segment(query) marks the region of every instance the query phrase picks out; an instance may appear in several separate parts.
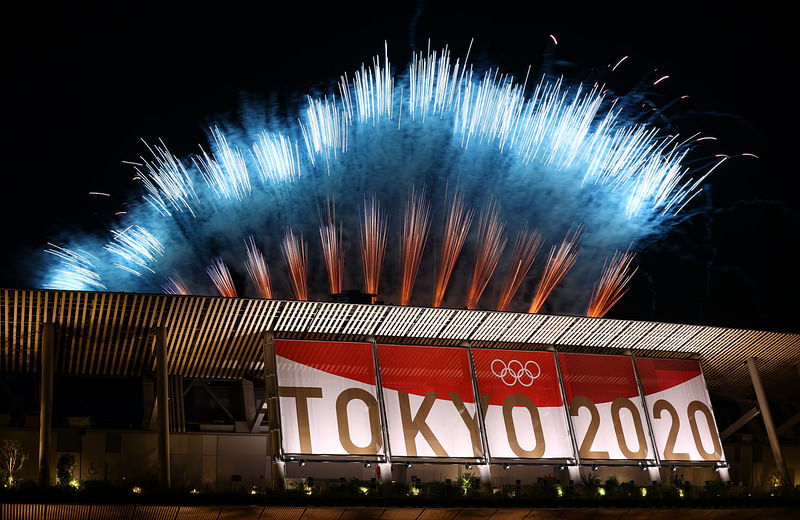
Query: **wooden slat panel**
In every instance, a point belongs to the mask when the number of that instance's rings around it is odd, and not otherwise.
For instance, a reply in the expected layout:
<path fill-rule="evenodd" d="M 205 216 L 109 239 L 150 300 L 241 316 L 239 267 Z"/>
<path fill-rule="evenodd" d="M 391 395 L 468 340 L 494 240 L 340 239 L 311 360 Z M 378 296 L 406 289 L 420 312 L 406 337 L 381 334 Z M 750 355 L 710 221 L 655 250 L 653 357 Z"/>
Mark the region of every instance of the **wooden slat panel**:
<path fill-rule="evenodd" d="M 456 345 L 468 339 L 475 346 L 530 349 L 530 344 L 558 343 L 563 349 L 599 353 L 626 347 L 656 357 L 683 357 L 700 354 L 710 389 L 734 394 L 750 393 L 749 376 L 742 362 L 749 356 L 758 357 L 761 374 L 769 388 L 792 389 L 792 371 L 787 369 L 800 361 L 800 335 L 714 327 L 503 312 L 458 310 L 270 300 L 232 299 L 213 297 L 9 289 L 0 289 L 0 371 L 33 373 L 39 370 L 42 322 L 57 323 L 56 371 L 60 373 L 138 375 L 154 366 L 151 330 L 159 324 L 167 327 L 170 371 L 188 376 L 235 378 L 249 374 L 260 375 L 261 333 L 274 327 L 281 337 L 360 341 L 373 334 L 392 342 L 409 344 Z"/>

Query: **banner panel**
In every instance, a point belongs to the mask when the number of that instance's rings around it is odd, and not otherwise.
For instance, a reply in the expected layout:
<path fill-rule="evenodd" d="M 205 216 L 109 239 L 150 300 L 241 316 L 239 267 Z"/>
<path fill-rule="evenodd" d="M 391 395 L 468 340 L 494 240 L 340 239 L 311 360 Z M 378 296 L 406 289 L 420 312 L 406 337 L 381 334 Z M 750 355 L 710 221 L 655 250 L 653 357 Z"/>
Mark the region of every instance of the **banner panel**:
<path fill-rule="evenodd" d="M 559 359 L 569 408 L 581 460 L 641 460 L 654 458 L 652 446 L 631 357 L 625 356 L 559 353 Z"/>
<path fill-rule="evenodd" d="M 481 401 L 490 455 L 499 458 L 532 459 L 563 459 L 575 457 L 572 445 L 555 362 L 554 353 L 513 350 L 473 349 L 472 353 Z"/>
<path fill-rule="evenodd" d="M 391 456 L 424 457 L 447 457 L 470 458 L 481 457 L 483 453 L 467 349 L 463 348 L 378 345 L 380 373 L 387 419 Z"/>
<path fill-rule="evenodd" d="M 699 361 L 656 358 L 636 358 L 636 363 L 659 455 L 663 461 L 724 461 L 725 459 L 709 397 Z"/>
<path fill-rule="evenodd" d="M 379 410 L 371 343 L 328 342 L 291 340 L 275 340 L 281 419 L 283 452 L 291 454 L 337 455 L 375 455 L 383 452 Z"/>

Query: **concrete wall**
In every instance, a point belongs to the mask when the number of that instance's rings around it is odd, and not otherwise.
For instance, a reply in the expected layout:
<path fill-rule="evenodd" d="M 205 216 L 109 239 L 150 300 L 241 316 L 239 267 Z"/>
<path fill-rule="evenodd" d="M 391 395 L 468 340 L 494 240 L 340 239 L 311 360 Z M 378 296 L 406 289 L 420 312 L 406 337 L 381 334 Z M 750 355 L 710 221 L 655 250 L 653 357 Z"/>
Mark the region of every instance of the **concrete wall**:
<path fill-rule="evenodd" d="M 174 487 L 203 490 L 226 491 L 248 490 L 255 486 L 262 488 L 271 486 L 267 436 L 263 434 L 213 433 L 175 433 L 170 435 L 172 482 Z M 57 458 L 68 452 L 75 457 L 81 481 L 108 481 L 115 485 L 129 485 L 158 481 L 157 432 L 88 430 L 81 434 L 73 430 L 55 430 L 51 477 L 55 483 Z M 24 428 L 5 428 L 0 431 L 0 439 L 20 440 L 29 456 L 19 476 L 26 479 L 36 480 L 38 469 L 38 429 Z M 59 434 L 73 441 L 78 435 L 80 451 L 59 451 Z M 109 436 L 120 436 L 119 452 L 109 452 Z"/>

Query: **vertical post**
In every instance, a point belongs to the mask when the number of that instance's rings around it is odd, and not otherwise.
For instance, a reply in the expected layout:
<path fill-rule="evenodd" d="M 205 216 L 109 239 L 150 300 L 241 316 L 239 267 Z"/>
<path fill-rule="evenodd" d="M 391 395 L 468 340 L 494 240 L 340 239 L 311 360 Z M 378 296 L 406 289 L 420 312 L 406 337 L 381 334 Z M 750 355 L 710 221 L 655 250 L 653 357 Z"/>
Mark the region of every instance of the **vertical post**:
<path fill-rule="evenodd" d="M 158 419 L 158 447 L 159 469 L 159 486 L 164 491 L 169 490 L 171 486 L 170 455 L 169 428 L 169 416 L 168 391 L 169 383 L 168 378 L 167 353 L 166 328 L 162 326 L 155 329 L 156 346 L 156 372 Z"/>
<path fill-rule="evenodd" d="M 657 466 L 653 467 L 648 465 L 648 470 L 650 481 L 660 484 L 662 480 L 661 475 L 661 460 L 653 431 L 650 415 L 650 410 L 645 398 L 643 387 L 641 383 L 635 356 L 631 351 L 627 352 L 631 356 L 634 374 L 640 395 L 641 402 L 645 417 L 645 424 L 648 430 L 649 437 L 654 455 Z"/>
<path fill-rule="evenodd" d="M 546 350 L 552 352 L 554 357 L 556 369 L 556 373 L 567 419 L 568 432 L 573 450 L 575 464 L 568 464 L 567 469 L 569 480 L 577 483 L 580 479 L 580 452 L 578 447 L 577 440 L 570 410 L 570 403 L 567 402 L 567 396 L 560 364 L 559 354 L 555 346 L 551 345 L 546 348 Z"/>
<path fill-rule="evenodd" d="M 282 452 L 279 399 L 276 356 L 274 338 L 274 333 L 270 331 L 265 331 L 262 336 L 264 368 L 265 373 L 267 412 L 269 428 L 269 441 L 271 461 L 271 473 L 274 490 L 284 490 L 285 464 L 282 458 Z"/>
<path fill-rule="evenodd" d="M 40 384 L 40 410 L 39 455 L 38 465 L 39 473 L 39 486 L 46 487 L 51 484 L 50 473 L 50 462 L 52 447 L 52 410 L 55 332 L 55 325 L 51 323 L 44 323 L 42 331 L 41 369 Z"/>
<path fill-rule="evenodd" d="M 486 432 L 485 419 L 483 415 L 481 396 L 477 381 L 477 376 L 474 365 L 470 341 L 465 341 L 460 344 L 468 349 L 468 359 L 471 379 L 475 401 L 476 413 L 476 417 L 478 421 L 479 432 L 481 439 L 481 443 L 483 454 L 483 461 L 479 468 L 479 473 L 482 487 L 491 488 L 491 461 L 488 444 L 488 435 Z"/>
<path fill-rule="evenodd" d="M 385 407 L 381 378 L 378 353 L 376 339 L 371 336 L 366 339 L 371 343 L 372 349 L 374 370 L 376 386 L 376 395 L 379 408 L 383 449 L 385 458 L 385 462 L 379 464 L 380 472 L 380 476 L 382 484 L 391 484 L 392 478 L 392 468 L 390 447 L 388 433 L 388 425 Z"/>
<path fill-rule="evenodd" d="M 758 403 L 766 430 L 778 472 L 783 473 L 787 481 L 791 485 L 792 481 L 783 457 L 780 446 L 777 433 L 775 429 L 774 424 L 769 407 L 766 394 L 758 370 L 755 357 L 750 357 L 746 361 L 756 395 Z"/>

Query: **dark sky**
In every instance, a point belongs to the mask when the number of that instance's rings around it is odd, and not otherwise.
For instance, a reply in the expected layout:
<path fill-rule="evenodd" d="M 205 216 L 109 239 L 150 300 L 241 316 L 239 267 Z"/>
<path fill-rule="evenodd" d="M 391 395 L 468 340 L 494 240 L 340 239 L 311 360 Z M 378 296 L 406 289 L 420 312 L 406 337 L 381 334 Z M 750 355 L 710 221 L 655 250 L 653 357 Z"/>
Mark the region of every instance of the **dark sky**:
<path fill-rule="evenodd" d="M 656 72 L 671 75 L 660 91 L 665 103 L 686 93 L 691 96 L 682 112 L 675 115 L 684 132 L 699 130 L 719 138 L 708 154 L 751 152 L 761 159 L 738 158 L 716 171 L 692 209 L 696 214 L 673 229 L 640 255 L 640 270 L 628 294 L 610 316 L 798 332 L 797 295 L 798 204 L 794 189 L 797 173 L 793 126 L 797 115 L 792 76 L 797 63 L 792 16 L 763 2 L 714 2 L 701 5 L 652 2 L 634 4 L 593 2 L 591 9 L 568 1 L 543 9 L 534 2 L 489 1 L 478 4 L 455 3 L 373 2 L 364 10 L 339 1 L 321 7 L 302 2 L 273 3 L 197 2 L 190 8 L 137 2 L 123 7 L 108 3 L 18 6 L 2 14 L 2 172 L 0 186 L 4 243 L 0 287 L 30 286 L 25 270 L 46 240 L 64 230 L 103 225 L 109 209 L 88 198 L 89 190 L 112 192 L 122 200 L 131 190 L 129 166 L 121 164 L 142 154 L 140 139 L 167 138 L 172 149 L 186 153 L 205 140 L 202 127 L 219 115 L 234 114 L 244 97 L 264 98 L 282 103 L 313 88 L 329 89 L 330 81 L 381 51 L 386 39 L 395 66 L 407 63 L 411 35 L 421 48 L 430 37 L 435 48 L 449 43 L 457 55 L 463 55 L 471 37 L 475 39 L 473 63 L 492 63 L 521 76 L 529 64 L 579 76 L 630 55 L 630 84 Z M 548 35 L 559 38 L 554 49 Z"/>

